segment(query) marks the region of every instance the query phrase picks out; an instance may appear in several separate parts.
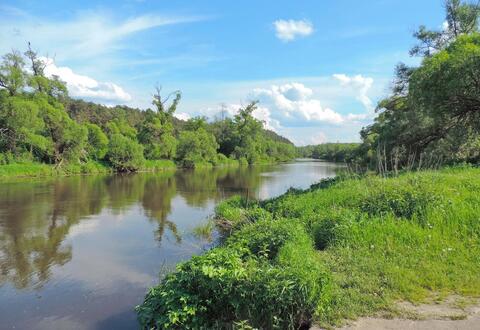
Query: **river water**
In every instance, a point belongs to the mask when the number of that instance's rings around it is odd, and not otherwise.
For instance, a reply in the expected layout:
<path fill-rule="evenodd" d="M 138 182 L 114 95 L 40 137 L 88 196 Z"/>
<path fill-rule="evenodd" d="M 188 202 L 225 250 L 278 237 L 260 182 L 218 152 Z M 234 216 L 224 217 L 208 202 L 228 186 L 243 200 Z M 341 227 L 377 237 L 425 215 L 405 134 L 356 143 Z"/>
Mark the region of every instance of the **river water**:
<path fill-rule="evenodd" d="M 211 244 L 208 239 L 195 236 L 195 228 L 206 222 L 218 202 L 232 195 L 240 194 L 263 199 L 278 196 L 290 187 L 305 188 L 321 179 L 334 176 L 337 165 L 320 161 L 301 160 L 286 164 L 237 168 L 221 168 L 191 171 L 181 170 L 151 174 L 100 176 L 80 176 L 61 178 L 18 180 L 0 183 L 0 329 L 137 329 L 134 306 L 141 303 L 148 287 L 157 284 L 161 275 L 174 268 L 175 264 L 207 249 Z"/>

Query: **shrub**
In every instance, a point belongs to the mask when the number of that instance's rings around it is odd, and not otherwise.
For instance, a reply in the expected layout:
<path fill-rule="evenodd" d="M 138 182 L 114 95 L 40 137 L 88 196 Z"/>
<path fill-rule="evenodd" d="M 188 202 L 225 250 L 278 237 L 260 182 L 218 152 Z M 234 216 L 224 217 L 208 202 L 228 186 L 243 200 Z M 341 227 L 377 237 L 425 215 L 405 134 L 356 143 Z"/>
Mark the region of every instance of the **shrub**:
<path fill-rule="evenodd" d="M 107 156 L 109 161 L 116 170 L 121 171 L 135 171 L 141 168 L 144 165 L 143 148 L 141 145 L 127 137 L 120 134 L 113 134 L 110 138 L 109 148 Z"/>
<path fill-rule="evenodd" d="M 237 322 L 257 328 L 268 329 L 296 329 L 300 326 L 309 324 L 318 302 L 329 295 L 325 293 L 328 288 L 329 278 L 322 272 L 315 261 L 311 240 L 304 231 L 293 223 L 285 221 L 264 221 L 245 227 L 227 242 L 225 247 L 214 249 L 202 256 L 193 257 L 189 262 L 182 264 L 158 286 L 150 290 L 143 304 L 137 308 L 140 323 L 143 328 L 206 329 L 231 328 Z M 254 254 L 266 247 L 268 240 L 276 239 L 269 251 L 277 251 L 275 261 L 270 260 L 273 255 L 266 259 L 262 253 Z M 259 229 L 264 226 L 265 232 L 252 236 L 248 236 Z"/>
<path fill-rule="evenodd" d="M 218 204 L 215 209 L 215 216 L 217 220 L 221 221 L 224 227 L 228 229 L 233 229 L 238 228 L 245 224 L 256 221 L 256 220 L 267 217 L 268 212 L 258 207 L 258 201 L 246 199 L 245 197 L 235 196 Z"/>
<path fill-rule="evenodd" d="M 277 255 L 280 249 L 288 241 L 301 239 L 303 235 L 306 235 L 302 226 L 294 221 L 286 219 L 278 220 L 271 220 L 271 216 L 270 219 L 262 220 L 247 226 L 238 231 L 233 233 L 227 240 L 227 245 L 232 246 L 241 250 L 245 249 L 253 255 L 264 256 L 270 259 L 274 259 Z"/>
<path fill-rule="evenodd" d="M 397 217 L 402 218 L 411 219 L 415 216 L 422 216 L 426 210 L 427 206 L 436 200 L 435 196 L 427 191 L 414 186 L 403 185 L 403 186 L 386 187 L 378 192 L 370 195 L 361 203 L 361 210 L 371 215 L 378 215 L 382 216 L 392 212 Z"/>
<path fill-rule="evenodd" d="M 312 221 L 312 229 L 315 246 L 318 249 L 323 250 L 338 241 L 342 240 L 349 230 L 352 224 L 358 220 L 359 214 L 350 209 L 332 209 L 334 210 L 329 210 L 322 214 L 317 218 Z"/>

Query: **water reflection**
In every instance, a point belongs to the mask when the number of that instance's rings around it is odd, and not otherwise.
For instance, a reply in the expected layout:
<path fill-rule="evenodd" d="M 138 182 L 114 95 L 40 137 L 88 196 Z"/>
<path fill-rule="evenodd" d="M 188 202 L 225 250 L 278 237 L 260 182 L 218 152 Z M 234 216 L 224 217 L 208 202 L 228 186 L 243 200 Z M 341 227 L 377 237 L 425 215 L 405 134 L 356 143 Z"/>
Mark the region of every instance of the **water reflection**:
<path fill-rule="evenodd" d="M 201 224 L 212 211 L 218 201 L 235 194 L 241 194 L 263 198 L 271 197 L 282 193 L 291 186 L 304 188 L 324 177 L 334 176 L 335 165 L 316 162 L 245 168 L 225 168 L 191 171 L 175 171 L 152 174 L 77 177 L 30 181 L 7 182 L 0 185 L 0 311 L 1 327 L 34 328 L 62 328 L 62 324 L 73 324 L 80 329 L 121 327 L 136 328 L 135 317 L 131 308 L 140 302 L 148 286 L 156 283 L 161 265 L 168 267 L 201 251 L 205 242 L 192 234 L 192 229 Z"/>

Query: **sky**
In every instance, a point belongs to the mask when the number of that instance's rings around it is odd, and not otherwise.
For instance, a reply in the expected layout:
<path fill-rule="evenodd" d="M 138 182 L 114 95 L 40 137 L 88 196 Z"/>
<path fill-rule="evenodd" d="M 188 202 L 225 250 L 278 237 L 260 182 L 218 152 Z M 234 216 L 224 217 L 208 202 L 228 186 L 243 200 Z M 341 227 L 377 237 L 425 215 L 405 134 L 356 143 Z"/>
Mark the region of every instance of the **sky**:
<path fill-rule="evenodd" d="M 14 49 L 25 50 L 28 41 L 47 64 L 46 75 L 57 75 L 66 82 L 71 96 L 111 106 L 121 104 L 144 109 L 150 107 L 155 86 L 161 86 L 164 93 L 180 90 L 183 98 L 175 116 L 185 119 L 200 115 L 215 118 L 224 109 L 231 115 L 254 99 L 260 101 L 254 116 L 264 121 L 264 125 L 300 145 L 330 142 L 359 142 L 359 130 L 373 121 L 376 103 L 382 98 L 388 96 L 395 65 L 400 62 L 416 66 L 420 59 L 410 57 L 408 51 L 415 43 L 412 33 L 422 24 L 432 28 L 441 28 L 444 19 L 443 0 L 288 0 L 238 1 L 202 0 L 165 1 L 161 0 L 69 1 L 2 0 L 0 4 L 0 53 L 4 54 Z"/>

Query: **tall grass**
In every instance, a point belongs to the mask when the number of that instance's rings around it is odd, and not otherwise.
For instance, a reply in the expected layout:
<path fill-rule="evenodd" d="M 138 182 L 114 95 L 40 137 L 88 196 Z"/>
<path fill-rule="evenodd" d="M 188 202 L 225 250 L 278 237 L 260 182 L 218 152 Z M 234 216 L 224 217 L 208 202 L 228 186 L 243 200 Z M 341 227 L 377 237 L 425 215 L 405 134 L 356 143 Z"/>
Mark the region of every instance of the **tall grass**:
<path fill-rule="evenodd" d="M 163 315 L 178 312 L 179 306 L 171 304 L 185 295 L 187 300 L 195 303 L 195 325 L 233 325 L 237 322 L 259 328 L 273 328 L 277 326 L 294 328 L 313 320 L 325 326 L 339 325 L 343 320 L 380 312 L 398 314 L 395 302 L 407 300 L 416 303 L 453 294 L 472 296 L 480 296 L 480 169 L 465 167 L 402 174 L 398 177 L 384 178 L 376 176 L 332 180 L 316 185 L 305 191 L 292 190 L 280 197 L 262 202 L 253 202 L 235 198 L 219 205 L 216 210 L 220 222 L 230 224 L 228 235 L 222 246 L 194 259 L 199 270 L 192 271 L 189 261 L 170 276 L 169 281 L 161 283 L 138 310 L 142 325 L 160 328 L 166 324 L 160 320 Z M 209 259 L 217 251 L 228 251 L 238 254 L 241 266 L 234 266 L 228 258 L 211 265 Z M 220 295 L 214 288 L 218 286 L 233 285 L 254 291 L 255 299 L 237 292 Z M 237 274 L 248 274 L 246 282 L 239 283 L 207 275 L 211 272 L 220 274 L 228 269 Z M 197 283 L 199 275 L 208 277 L 200 286 L 178 293 L 169 291 L 171 283 Z M 275 275 L 258 278 L 250 273 L 249 266 L 260 270 L 275 269 Z M 176 323 L 169 319 L 169 326 L 188 328 L 194 323 L 190 317 Z M 276 276 L 287 276 L 288 282 L 282 282 L 282 294 L 274 298 L 264 298 L 278 294 Z M 268 311 L 267 318 L 259 319 L 253 310 Z M 214 300 L 217 311 L 211 313 L 208 302 Z M 276 311 L 270 310 L 268 303 L 284 306 Z M 301 298 L 296 296 L 298 289 L 302 294 Z"/>

